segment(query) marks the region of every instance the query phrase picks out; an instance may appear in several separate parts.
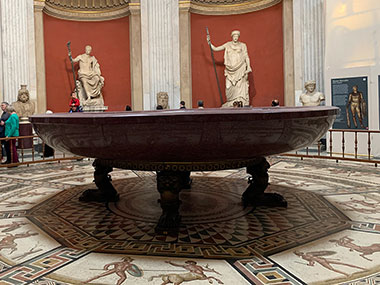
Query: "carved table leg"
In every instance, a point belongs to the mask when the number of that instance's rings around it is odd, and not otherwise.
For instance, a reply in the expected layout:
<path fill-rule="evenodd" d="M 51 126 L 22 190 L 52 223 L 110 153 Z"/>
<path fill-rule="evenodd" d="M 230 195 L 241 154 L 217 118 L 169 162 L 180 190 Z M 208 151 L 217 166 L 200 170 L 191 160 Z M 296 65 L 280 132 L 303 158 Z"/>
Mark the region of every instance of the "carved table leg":
<path fill-rule="evenodd" d="M 179 194 L 181 190 L 185 188 L 189 189 L 191 186 L 190 172 L 168 171 L 158 171 L 157 174 L 157 188 L 161 196 L 158 201 L 160 204 L 162 209 L 162 213 L 157 225 L 155 229 L 156 233 L 160 234 L 164 234 L 177 233 L 180 225 L 181 217 L 179 213 L 179 209 L 181 202 L 179 199 Z"/>
<path fill-rule="evenodd" d="M 98 189 L 92 190 L 85 190 L 79 198 L 80 201 L 87 202 L 115 202 L 119 200 L 119 196 L 117 192 L 113 186 L 111 182 L 112 180 L 109 174 L 114 169 L 111 167 L 102 165 L 100 159 L 96 159 L 93 163 L 93 167 L 95 168 L 94 175 L 94 181 Z"/>
<path fill-rule="evenodd" d="M 257 206 L 280 207 L 287 207 L 287 203 L 283 196 L 279 194 L 275 193 L 264 193 L 264 192 L 269 184 L 268 182 L 269 178 L 268 174 L 268 170 L 270 166 L 266 159 L 263 156 L 259 163 L 251 166 L 247 166 L 247 173 L 253 176 L 247 181 L 250 185 L 242 195 L 242 199 L 244 207 L 251 205 L 255 207 Z"/>

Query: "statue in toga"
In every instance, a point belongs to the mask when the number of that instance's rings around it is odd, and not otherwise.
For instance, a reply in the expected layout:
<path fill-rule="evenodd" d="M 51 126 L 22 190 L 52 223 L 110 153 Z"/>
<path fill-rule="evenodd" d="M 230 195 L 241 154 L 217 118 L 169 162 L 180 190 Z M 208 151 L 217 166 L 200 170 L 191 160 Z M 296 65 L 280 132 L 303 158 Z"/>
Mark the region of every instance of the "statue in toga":
<path fill-rule="evenodd" d="M 231 34 L 232 40 L 218 47 L 211 44 L 211 40 L 209 35 L 207 35 L 207 40 L 213 51 L 220 51 L 224 50 L 224 61 L 225 69 L 224 73 L 226 81 L 226 94 L 227 102 L 223 104 L 223 107 L 233 107 L 233 103 L 241 101 L 244 106 L 249 105 L 249 95 L 248 90 L 249 86 L 248 77 L 248 73 L 252 71 L 248 54 L 246 44 L 239 41 L 240 31 L 234 30 Z"/>

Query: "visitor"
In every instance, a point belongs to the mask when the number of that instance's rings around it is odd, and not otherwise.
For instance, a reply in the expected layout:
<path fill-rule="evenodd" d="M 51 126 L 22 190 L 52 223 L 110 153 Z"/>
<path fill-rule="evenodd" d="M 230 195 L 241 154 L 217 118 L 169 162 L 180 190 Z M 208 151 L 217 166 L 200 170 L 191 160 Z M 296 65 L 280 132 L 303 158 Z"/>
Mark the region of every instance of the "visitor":
<path fill-rule="evenodd" d="M 186 109 L 185 102 L 186 101 L 180 101 L 180 109 Z"/>
<path fill-rule="evenodd" d="M 6 102 L 2 102 L 1 105 L 1 109 L 3 112 L 1 116 L 0 123 L 0 138 L 4 138 L 5 136 L 5 121 L 9 118 L 10 114 L 6 112 L 6 108 L 9 104 Z M 4 148 L 5 142 L 3 139 L 1 142 L 1 162 L 6 162 L 2 160 L 5 156 L 5 150 Z"/>
<path fill-rule="evenodd" d="M 161 105 L 157 105 L 156 110 L 162 110 L 163 108 L 163 106 Z"/>
<path fill-rule="evenodd" d="M 204 109 L 204 104 L 203 100 L 199 100 L 197 103 L 198 107 L 198 109 Z"/>
<path fill-rule="evenodd" d="M 127 105 L 125 109 L 125 111 L 132 111 L 132 110 L 131 106 Z"/>
<path fill-rule="evenodd" d="M 76 92 L 72 92 L 71 96 L 70 105 L 69 103 L 70 108 L 69 113 L 75 112 L 79 112 L 80 110 L 80 102 L 76 95 Z"/>
<path fill-rule="evenodd" d="M 280 105 L 278 100 L 277 99 L 273 99 L 271 103 L 271 106 L 274 107 L 279 107 Z"/>
<path fill-rule="evenodd" d="M 6 112 L 10 114 L 10 115 L 6 122 L 5 123 L 5 137 L 9 138 L 6 142 L 5 147 L 7 155 L 7 159 L 5 163 L 6 164 L 13 163 L 17 163 L 19 162 L 18 157 L 16 146 L 16 139 L 12 139 L 12 137 L 18 137 L 19 135 L 19 118 L 15 111 L 15 110 L 12 105 L 8 105 L 6 108 Z"/>

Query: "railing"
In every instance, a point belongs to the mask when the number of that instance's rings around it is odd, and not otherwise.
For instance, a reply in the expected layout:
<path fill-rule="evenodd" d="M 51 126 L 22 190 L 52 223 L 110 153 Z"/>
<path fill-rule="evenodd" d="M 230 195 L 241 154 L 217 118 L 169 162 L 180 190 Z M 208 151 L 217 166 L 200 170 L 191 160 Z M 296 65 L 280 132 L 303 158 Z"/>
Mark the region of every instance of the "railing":
<path fill-rule="evenodd" d="M 21 136 L 9 138 L 0 138 L 0 142 L 4 142 L 10 139 L 17 141 L 17 151 L 19 158 L 19 163 L 0 164 L 0 168 L 3 167 L 13 167 L 21 165 L 25 165 L 29 166 L 31 164 L 50 162 L 59 162 L 67 160 L 76 160 L 83 159 L 83 157 L 70 155 L 54 150 L 52 158 L 44 156 L 46 144 L 36 135 L 29 135 L 27 136 Z M 11 148 L 11 161 L 13 161 L 13 154 Z M 2 155 L 0 152 L 0 158 Z"/>
<path fill-rule="evenodd" d="M 310 158 L 330 159 L 338 161 L 343 160 L 373 163 L 377 168 L 377 164 L 380 163 L 380 157 L 375 157 L 373 154 L 373 149 L 372 145 L 373 141 L 372 135 L 378 135 L 378 142 L 380 142 L 380 130 L 361 130 L 339 129 L 330 129 L 328 132 L 328 136 L 326 142 L 328 138 L 328 147 L 326 143 L 326 149 L 327 150 L 323 150 L 321 141 L 318 141 L 316 146 L 307 148 L 297 151 L 294 153 L 287 153 L 282 155 L 286 156 L 299 157 L 302 159 L 305 157 Z M 337 146 L 336 136 L 341 136 L 340 141 L 340 145 Z M 348 145 L 354 152 L 347 152 Z"/>

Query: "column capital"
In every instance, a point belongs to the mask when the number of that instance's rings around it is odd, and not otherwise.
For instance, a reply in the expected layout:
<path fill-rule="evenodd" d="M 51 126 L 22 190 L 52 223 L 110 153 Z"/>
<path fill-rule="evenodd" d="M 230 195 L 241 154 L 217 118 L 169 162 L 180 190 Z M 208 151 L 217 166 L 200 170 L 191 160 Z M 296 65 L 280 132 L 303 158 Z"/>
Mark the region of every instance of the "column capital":
<path fill-rule="evenodd" d="M 131 15 L 134 15 L 141 14 L 141 7 L 140 2 L 136 2 L 132 3 L 129 3 L 129 11 Z"/>
<path fill-rule="evenodd" d="M 180 0 L 179 3 L 179 11 L 182 12 L 190 11 L 191 3 L 191 1 L 186 0 L 184 1 Z"/>
<path fill-rule="evenodd" d="M 42 11 L 44 8 L 46 4 L 45 5 L 45 0 L 34 0 L 34 11 L 37 12 L 42 12 Z"/>

